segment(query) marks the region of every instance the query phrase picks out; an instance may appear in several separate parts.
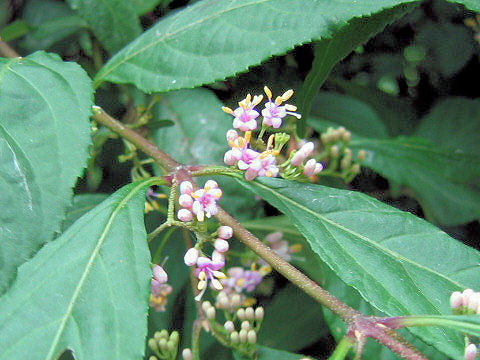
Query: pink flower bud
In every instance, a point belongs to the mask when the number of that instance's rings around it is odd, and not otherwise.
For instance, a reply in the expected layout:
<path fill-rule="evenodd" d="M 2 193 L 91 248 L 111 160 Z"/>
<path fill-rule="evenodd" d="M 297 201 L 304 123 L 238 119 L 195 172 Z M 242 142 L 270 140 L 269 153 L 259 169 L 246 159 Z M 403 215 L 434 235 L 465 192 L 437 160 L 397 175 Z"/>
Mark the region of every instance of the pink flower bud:
<path fill-rule="evenodd" d="M 216 181 L 212 180 L 209 180 L 205 183 L 204 188 L 205 189 L 213 189 L 218 188 L 218 185 Z"/>
<path fill-rule="evenodd" d="M 193 190 L 193 186 L 191 182 L 187 181 L 183 181 L 180 185 L 180 190 L 181 194 L 190 194 Z"/>
<path fill-rule="evenodd" d="M 299 151 L 303 152 L 305 155 L 305 157 L 307 157 L 311 154 L 314 149 L 314 146 L 313 142 L 308 142 L 302 146 Z"/>
<path fill-rule="evenodd" d="M 301 165 L 306 158 L 307 156 L 300 150 L 295 153 L 291 160 L 291 163 L 293 166 L 297 166 Z"/>
<path fill-rule="evenodd" d="M 190 248 L 186 253 L 184 257 L 184 263 L 188 266 L 192 266 L 196 265 L 198 257 L 199 257 L 199 252 L 198 250 L 194 248 Z"/>
<path fill-rule="evenodd" d="M 220 226 L 217 231 L 219 239 L 220 238 L 226 240 L 230 239 L 233 235 L 233 230 L 231 227 L 227 226 Z"/>
<path fill-rule="evenodd" d="M 281 232 L 276 232 L 268 234 L 265 238 L 269 243 L 275 243 L 282 239 L 284 234 Z"/>
<path fill-rule="evenodd" d="M 469 300 L 467 299 L 475 292 L 471 289 L 468 288 L 464 290 L 462 294 L 463 294 L 464 299 L 464 303 L 465 304 L 468 302 L 466 301 L 465 300 Z"/>
<path fill-rule="evenodd" d="M 178 219 L 184 222 L 187 222 L 192 221 L 193 217 L 193 215 L 191 211 L 187 209 L 180 209 L 177 214 Z"/>
<path fill-rule="evenodd" d="M 304 174 L 307 178 L 308 177 L 312 176 L 315 170 L 316 163 L 315 159 L 311 159 L 306 162 L 304 169 Z"/>
<path fill-rule="evenodd" d="M 476 312 L 477 309 L 480 304 L 480 293 L 473 293 L 468 299 L 468 303 L 466 304 L 469 309 Z"/>
<path fill-rule="evenodd" d="M 463 296 L 461 292 L 457 291 L 456 291 L 452 293 L 450 297 L 450 305 L 452 309 L 459 309 L 463 304 Z"/>
<path fill-rule="evenodd" d="M 227 131 L 226 136 L 228 142 L 232 142 L 234 141 L 238 138 L 238 134 L 237 131 L 231 129 Z"/>
<path fill-rule="evenodd" d="M 229 245 L 227 241 L 222 239 L 216 239 L 214 243 L 214 246 L 217 251 L 221 253 L 225 253 L 229 249 Z"/>
<path fill-rule="evenodd" d="M 158 293 L 160 289 L 160 285 L 161 285 L 159 281 L 153 278 L 151 280 L 151 292 L 152 294 L 156 294 Z"/>
<path fill-rule="evenodd" d="M 237 159 L 234 155 L 233 151 L 231 149 L 224 154 L 224 163 L 229 166 L 233 166 L 236 163 Z"/>
<path fill-rule="evenodd" d="M 474 344 L 470 344 L 465 348 L 464 359 L 465 360 L 473 360 L 476 358 L 478 351 L 477 346 Z"/>
<path fill-rule="evenodd" d="M 250 181 L 256 178 L 258 174 L 258 171 L 254 170 L 250 168 L 245 171 L 245 179 L 248 181 Z"/>
<path fill-rule="evenodd" d="M 218 263 L 223 263 L 225 262 L 225 258 L 223 253 L 219 252 L 216 250 L 215 249 L 212 253 L 212 261 Z"/>
<path fill-rule="evenodd" d="M 153 270 L 152 268 L 153 278 L 156 280 L 161 284 L 166 283 L 168 280 L 168 276 L 164 269 L 160 266 L 158 265 L 154 265 Z"/>
<path fill-rule="evenodd" d="M 191 196 L 187 194 L 181 194 L 179 198 L 179 204 L 184 208 L 191 208 L 192 204 L 193 204 L 193 200 Z"/>
<path fill-rule="evenodd" d="M 314 175 L 315 175 L 322 171 L 323 170 L 323 166 L 322 164 L 317 162 L 315 166 L 315 168 L 313 174 Z"/>

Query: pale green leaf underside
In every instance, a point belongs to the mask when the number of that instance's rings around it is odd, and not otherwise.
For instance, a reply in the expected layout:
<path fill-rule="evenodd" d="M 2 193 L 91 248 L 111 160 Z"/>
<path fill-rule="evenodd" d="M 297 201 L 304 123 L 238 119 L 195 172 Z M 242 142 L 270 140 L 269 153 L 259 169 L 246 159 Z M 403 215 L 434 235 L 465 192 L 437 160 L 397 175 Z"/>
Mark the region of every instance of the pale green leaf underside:
<path fill-rule="evenodd" d="M 132 83 L 142 90 L 148 92 L 162 92 L 176 89 L 193 87 L 223 79 L 246 70 L 250 66 L 256 65 L 274 55 L 283 54 L 297 45 L 330 37 L 349 23 L 353 18 L 370 16 L 387 8 L 414 2 L 413 0 L 255 0 L 204 0 L 196 3 L 173 15 L 162 20 L 123 49 L 108 62 L 97 75 L 95 81 L 97 86 L 104 81 L 120 83 Z"/>
<path fill-rule="evenodd" d="M 451 314 L 448 301 L 451 292 L 469 287 L 476 288 L 480 287 L 479 265 L 480 253 L 458 242 L 430 224 L 408 213 L 402 212 L 360 193 L 323 187 L 318 185 L 296 183 L 278 179 L 263 178 L 256 181 L 242 184 L 262 197 L 288 216 L 309 242 L 311 247 L 344 282 L 357 289 L 364 298 L 377 308 L 390 316 L 416 314 Z M 462 339 L 457 333 L 433 328 L 413 328 L 412 332 L 448 355 L 458 359 L 463 349 Z"/>
<path fill-rule="evenodd" d="M 4 291 L 13 277 L 17 267 L 25 261 L 44 243 L 52 239 L 55 231 L 59 230 L 66 208 L 70 202 L 72 194 L 71 189 L 85 164 L 88 157 L 88 149 L 91 141 L 89 117 L 92 103 L 92 91 L 90 79 L 78 64 L 62 62 L 59 56 L 39 52 L 21 59 L 0 59 L 0 189 L 0 240 L 0 294 Z"/>
<path fill-rule="evenodd" d="M 150 258 L 143 221 L 143 210 L 145 198 L 145 189 L 151 181 L 136 183 L 124 187 L 78 220 L 59 238 L 43 247 L 34 258 L 20 267 L 16 281 L 11 288 L 0 300 L 0 359 L 13 359 L 30 358 L 33 353 L 36 359 L 54 360 L 65 349 L 70 348 L 78 359 L 138 359 L 143 356 L 146 331 L 150 271 Z"/>

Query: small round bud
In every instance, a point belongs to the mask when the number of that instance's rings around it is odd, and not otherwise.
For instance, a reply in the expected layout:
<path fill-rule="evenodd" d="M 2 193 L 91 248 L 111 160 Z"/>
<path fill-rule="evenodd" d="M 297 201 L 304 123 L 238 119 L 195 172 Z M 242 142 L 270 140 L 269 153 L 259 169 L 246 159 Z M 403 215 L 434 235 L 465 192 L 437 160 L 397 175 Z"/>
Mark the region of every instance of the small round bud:
<path fill-rule="evenodd" d="M 340 128 L 336 130 L 333 130 L 331 137 L 332 137 L 333 141 L 337 141 L 342 137 L 343 133 L 342 128 Z"/>
<path fill-rule="evenodd" d="M 455 309 L 459 309 L 463 304 L 463 294 L 458 291 L 456 291 L 452 293 L 450 297 L 450 304 L 451 308 Z"/>
<path fill-rule="evenodd" d="M 342 136 L 342 140 L 345 142 L 349 142 L 351 139 L 351 133 L 349 131 L 345 131 Z"/>
<path fill-rule="evenodd" d="M 255 318 L 258 322 L 259 321 L 263 320 L 264 316 L 264 311 L 263 307 L 257 307 L 255 310 Z"/>
<path fill-rule="evenodd" d="M 240 321 L 242 321 L 246 319 L 245 310 L 246 309 L 241 308 L 239 309 L 238 309 L 237 313 L 237 317 L 238 317 Z"/>
<path fill-rule="evenodd" d="M 233 331 L 230 335 L 230 339 L 233 344 L 234 342 L 234 344 L 239 342 L 239 333 L 237 331 Z"/>
<path fill-rule="evenodd" d="M 192 221 L 193 217 L 193 215 L 191 211 L 187 209 L 180 209 L 177 214 L 178 219 L 183 222 L 187 222 Z"/>
<path fill-rule="evenodd" d="M 228 297 L 226 296 L 221 296 L 223 297 L 218 296 L 217 299 L 220 308 L 225 309 L 229 308 L 230 306 L 230 301 Z"/>
<path fill-rule="evenodd" d="M 233 230 L 231 227 L 227 226 L 220 226 L 217 231 L 219 239 L 220 238 L 226 240 L 230 239 L 233 235 Z"/>
<path fill-rule="evenodd" d="M 167 342 L 167 348 L 168 352 L 172 353 L 173 352 L 174 352 L 177 346 L 177 345 L 173 340 L 172 342 L 171 340 Z"/>
<path fill-rule="evenodd" d="M 188 266 L 194 266 L 196 263 L 199 256 L 199 252 L 198 250 L 194 248 L 190 248 L 186 253 L 184 257 L 184 263 Z"/>
<path fill-rule="evenodd" d="M 153 351 L 158 351 L 158 346 L 157 341 L 153 338 L 152 338 L 148 340 L 148 344 L 149 348 Z"/>
<path fill-rule="evenodd" d="M 360 162 L 364 160 L 366 156 L 366 151 L 364 150 L 360 150 L 357 155 L 358 162 L 359 160 Z"/>
<path fill-rule="evenodd" d="M 159 347 L 162 352 L 164 352 L 168 351 L 167 340 L 165 338 L 161 338 L 163 339 L 160 339 L 159 344 L 158 342 L 159 346 Z"/>
<path fill-rule="evenodd" d="M 166 283 L 168 280 L 168 275 L 162 267 L 158 265 L 154 265 L 153 270 L 152 268 L 153 278 L 156 280 L 161 284 Z"/>
<path fill-rule="evenodd" d="M 299 150 L 293 156 L 291 160 L 291 165 L 293 166 L 297 166 L 301 165 L 306 158 L 307 157 L 303 151 Z"/>
<path fill-rule="evenodd" d="M 191 196 L 187 194 L 181 194 L 179 198 L 179 205 L 184 208 L 188 208 L 187 209 L 191 208 L 193 204 L 193 200 Z"/>
<path fill-rule="evenodd" d="M 228 334 L 234 333 L 232 332 L 235 331 L 235 327 L 233 322 L 231 321 L 227 321 L 226 323 L 225 321 L 224 327 Z"/>
<path fill-rule="evenodd" d="M 322 135 L 321 133 L 321 141 L 323 144 L 327 144 L 329 141 L 329 136 L 327 134 L 323 133 Z"/>
<path fill-rule="evenodd" d="M 315 164 L 315 168 L 313 174 L 314 175 L 315 175 L 319 173 L 323 170 L 323 165 L 321 163 L 317 163 Z"/>
<path fill-rule="evenodd" d="M 183 360 L 192 360 L 192 353 L 190 349 L 189 348 L 185 348 L 182 352 L 182 356 Z"/>
<path fill-rule="evenodd" d="M 255 344 L 257 341 L 257 335 L 255 331 L 254 330 L 250 330 L 247 335 L 248 343 L 253 344 Z"/>
<path fill-rule="evenodd" d="M 211 303 L 208 301 L 204 301 L 202 304 L 202 308 L 205 313 L 206 313 L 209 308 L 212 307 Z"/>
<path fill-rule="evenodd" d="M 308 177 L 312 176 L 314 173 L 316 164 L 316 160 L 315 159 L 311 159 L 306 162 L 306 163 L 303 171 L 305 176 Z"/>
<path fill-rule="evenodd" d="M 149 360 L 158 360 L 158 358 L 156 356 L 152 355 L 149 357 Z"/>
<path fill-rule="evenodd" d="M 217 251 L 221 253 L 225 253 L 229 248 L 229 243 L 225 240 L 218 238 L 220 239 L 216 239 L 214 243 L 214 247 Z"/>
<path fill-rule="evenodd" d="M 337 145 L 333 145 L 330 149 L 330 153 L 333 158 L 337 158 L 339 155 L 339 147 Z"/>
<path fill-rule="evenodd" d="M 165 329 L 163 329 L 160 333 L 160 338 L 168 339 L 169 338 L 169 334 L 167 330 Z"/>
<path fill-rule="evenodd" d="M 154 334 L 154 338 L 157 342 L 162 338 L 161 333 L 162 332 L 156 331 Z"/>
<path fill-rule="evenodd" d="M 242 329 L 241 331 L 240 329 L 239 335 L 239 339 L 241 343 L 246 343 L 248 339 L 248 331 L 244 329 Z"/>
<path fill-rule="evenodd" d="M 172 341 L 176 344 L 178 344 L 179 340 L 179 335 L 178 331 L 173 331 L 170 336 L 170 341 Z"/>
<path fill-rule="evenodd" d="M 183 194 L 190 194 L 193 190 L 193 186 L 191 182 L 187 181 L 183 181 L 180 185 L 180 193 Z"/>
<path fill-rule="evenodd" d="M 226 135 L 227 141 L 235 141 L 238 137 L 239 136 L 236 130 L 231 129 L 227 131 Z"/>
<path fill-rule="evenodd" d="M 462 292 L 464 300 L 464 304 L 466 304 L 468 299 L 474 292 L 472 289 L 466 288 L 468 289 L 466 289 Z"/>
<path fill-rule="evenodd" d="M 254 320 L 255 318 L 255 313 L 253 308 L 251 307 L 249 307 L 245 309 L 245 316 L 247 320 Z"/>
<path fill-rule="evenodd" d="M 361 170 L 361 168 L 359 164 L 354 164 L 351 168 L 352 173 L 357 174 L 359 174 Z"/>
<path fill-rule="evenodd" d="M 206 313 L 207 319 L 211 320 L 215 318 L 216 312 L 215 308 L 213 307 L 209 307 L 206 311 Z"/>
<path fill-rule="evenodd" d="M 232 166 L 236 163 L 238 159 L 235 156 L 233 152 L 234 151 L 228 150 L 224 155 L 224 161 L 225 165 Z"/>
<path fill-rule="evenodd" d="M 243 321 L 241 324 L 241 329 L 250 330 L 250 325 L 249 321 Z"/>
<path fill-rule="evenodd" d="M 468 303 L 466 304 L 469 309 L 469 310 L 474 311 L 476 312 L 477 308 L 480 304 L 480 293 L 476 293 L 478 292 L 474 293 L 468 298 Z"/>
<path fill-rule="evenodd" d="M 304 153 L 305 157 L 307 157 L 311 154 L 314 149 L 314 143 L 312 142 L 308 142 L 304 144 L 299 151 Z"/>
<path fill-rule="evenodd" d="M 225 258 L 224 254 L 215 250 L 212 253 L 212 261 L 217 262 L 225 262 Z"/>
<path fill-rule="evenodd" d="M 478 349 L 476 345 L 474 344 L 470 344 L 465 348 L 464 359 L 465 360 L 473 360 L 476 358 L 478 351 Z"/>
<path fill-rule="evenodd" d="M 205 183 L 204 188 L 207 189 L 213 189 L 218 188 L 218 183 L 216 181 L 212 180 L 209 180 Z"/>
<path fill-rule="evenodd" d="M 242 302 L 241 300 L 241 296 L 238 294 L 234 294 L 231 299 L 231 305 L 236 308 L 241 306 Z"/>

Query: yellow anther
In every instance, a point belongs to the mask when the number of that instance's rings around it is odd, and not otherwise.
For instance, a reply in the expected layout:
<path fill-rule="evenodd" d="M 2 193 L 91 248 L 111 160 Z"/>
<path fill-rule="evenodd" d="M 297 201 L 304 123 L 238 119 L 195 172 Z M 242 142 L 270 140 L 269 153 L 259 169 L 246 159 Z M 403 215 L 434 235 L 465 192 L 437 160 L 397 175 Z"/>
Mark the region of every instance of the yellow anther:
<path fill-rule="evenodd" d="M 162 193 L 157 193 L 159 194 L 155 194 L 155 198 L 156 197 L 159 199 L 163 199 L 167 198 L 167 195 Z"/>
<path fill-rule="evenodd" d="M 151 204 L 153 208 L 153 209 L 158 210 L 160 209 L 160 207 L 157 201 L 153 200 L 151 200 Z"/>
<path fill-rule="evenodd" d="M 217 271 L 213 271 L 213 275 L 217 278 L 222 279 L 226 278 L 226 276 L 223 272 Z"/>
<path fill-rule="evenodd" d="M 289 104 L 286 104 L 284 105 L 286 110 L 289 111 L 296 111 L 297 109 L 297 107 L 293 105 Z"/>
<path fill-rule="evenodd" d="M 252 298 L 246 298 L 244 302 L 243 301 L 243 306 L 246 307 L 252 306 L 256 304 L 257 303 L 256 299 Z"/>
<path fill-rule="evenodd" d="M 298 244 L 294 244 L 290 246 L 289 251 L 291 253 L 297 253 L 301 251 L 303 247 L 301 246 L 303 245 L 296 243 Z"/>
<path fill-rule="evenodd" d="M 267 274 L 271 273 L 272 269 L 269 265 L 265 265 L 263 266 L 259 269 L 259 273 L 263 276 L 267 275 Z"/>
<path fill-rule="evenodd" d="M 286 91 L 281 97 L 284 102 L 291 98 L 291 97 L 293 94 L 294 93 L 292 89 L 290 89 Z"/>
<path fill-rule="evenodd" d="M 264 91 L 270 101 L 271 97 L 272 99 L 272 93 L 270 89 L 266 86 L 264 86 Z"/>
<path fill-rule="evenodd" d="M 243 284 L 245 280 L 244 278 L 241 278 L 236 281 L 236 286 L 238 287 L 242 287 Z"/>
<path fill-rule="evenodd" d="M 251 138 L 251 133 L 253 132 L 249 131 L 246 131 L 245 134 L 244 141 L 248 144 L 250 142 Z"/>
<path fill-rule="evenodd" d="M 223 288 L 223 287 L 219 280 L 215 279 L 213 279 L 212 282 L 213 287 L 217 290 L 222 290 Z"/>
<path fill-rule="evenodd" d="M 271 150 L 269 149 L 273 148 L 273 144 L 275 136 L 273 133 L 268 139 L 267 146 L 267 150 Z"/>
<path fill-rule="evenodd" d="M 252 102 L 254 106 L 258 105 L 263 99 L 263 95 L 255 95 L 253 99 L 253 102 Z"/>
<path fill-rule="evenodd" d="M 283 100 L 282 97 L 278 96 L 275 100 L 275 104 L 278 106 L 282 104 Z"/>
<path fill-rule="evenodd" d="M 265 174 L 267 178 L 268 177 L 272 177 L 273 175 L 271 171 L 269 170 L 267 170 Z"/>
<path fill-rule="evenodd" d="M 231 115 L 233 115 L 233 110 L 231 108 L 224 106 L 222 106 L 222 111 Z"/>
<path fill-rule="evenodd" d="M 201 291 L 206 288 L 207 282 L 204 280 L 200 281 L 199 282 L 197 288 Z"/>
<path fill-rule="evenodd" d="M 198 276 L 199 280 L 203 280 L 201 281 L 205 280 L 206 276 L 206 273 L 203 271 L 201 271 Z"/>

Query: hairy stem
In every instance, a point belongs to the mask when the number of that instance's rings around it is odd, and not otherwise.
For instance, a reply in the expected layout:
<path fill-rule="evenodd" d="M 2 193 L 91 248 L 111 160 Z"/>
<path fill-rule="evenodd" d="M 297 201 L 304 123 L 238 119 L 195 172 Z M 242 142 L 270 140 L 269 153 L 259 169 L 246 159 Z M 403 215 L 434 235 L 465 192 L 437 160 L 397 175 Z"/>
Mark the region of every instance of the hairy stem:
<path fill-rule="evenodd" d="M 350 349 L 354 344 L 351 338 L 347 336 L 345 336 L 337 345 L 334 351 L 328 360 L 344 360 L 346 357 Z"/>

